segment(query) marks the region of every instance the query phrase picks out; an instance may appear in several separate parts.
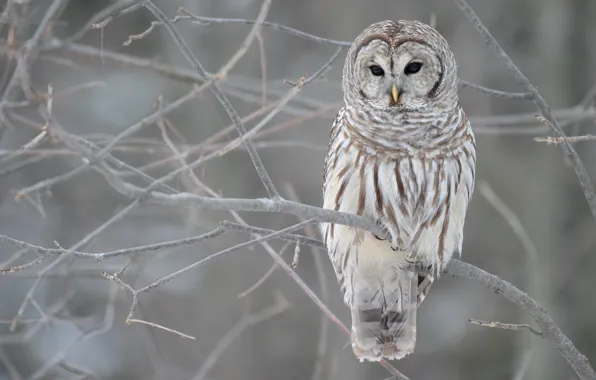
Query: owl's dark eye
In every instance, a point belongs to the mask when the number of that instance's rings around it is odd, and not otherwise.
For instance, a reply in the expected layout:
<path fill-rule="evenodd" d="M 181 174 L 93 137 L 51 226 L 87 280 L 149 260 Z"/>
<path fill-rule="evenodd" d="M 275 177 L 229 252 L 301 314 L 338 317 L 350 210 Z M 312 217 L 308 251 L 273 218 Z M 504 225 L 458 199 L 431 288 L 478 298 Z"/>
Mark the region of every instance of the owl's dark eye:
<path fill-rule="evenodd" d="M 404 72 L 407 75 L 414 74 L 420 71 L 421 67 L 422 67 L 422 63 L 418 62 L 411 62 L 405 67 Z"/>
<path fill-rule="evenodd" d="M 376 76 L 382 76 L 384 75 L 384 71 L 380 66 L 376 65 L 371 65 L 373 66 L 370 66 L 371 73 Z"/>

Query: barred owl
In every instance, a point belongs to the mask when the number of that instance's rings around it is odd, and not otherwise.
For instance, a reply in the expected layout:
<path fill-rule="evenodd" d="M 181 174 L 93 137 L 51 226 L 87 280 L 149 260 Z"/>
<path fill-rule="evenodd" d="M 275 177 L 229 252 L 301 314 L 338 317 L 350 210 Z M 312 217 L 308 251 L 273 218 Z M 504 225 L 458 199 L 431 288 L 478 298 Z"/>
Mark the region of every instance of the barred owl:
<path fill-rule="evenodd" d="M 342 84 L 345 105 L 339 111 L 333 124 L 323 178 L 324 208 L 363 216 L 375 221 L 384 233 L 379 235 L 338 224 L 322 224 L 321 229 L 345 302 L 351 310 L 352 324 L 351 340 L 354 353 L 360 360 L 401 359 L 414 351 L 416 339 L 416 311 L 436 279 L 454 254 L 461 255 L 465 214 L 474 188 L 476 155 L 474 136 L 467 118 L 459 104 L 455 58 L 445 39 L 432 27 L 416 21 L 383 21 L 369 26 L 352 43 L 345 61 Z"/>

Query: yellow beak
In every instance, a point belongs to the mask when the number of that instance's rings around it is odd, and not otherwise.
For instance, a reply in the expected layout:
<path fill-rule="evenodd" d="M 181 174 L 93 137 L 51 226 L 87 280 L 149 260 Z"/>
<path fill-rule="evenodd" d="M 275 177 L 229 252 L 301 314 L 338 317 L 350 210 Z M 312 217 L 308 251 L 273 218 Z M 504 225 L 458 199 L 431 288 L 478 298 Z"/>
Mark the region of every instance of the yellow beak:
<path fill-rule="evenodd" d="M 398 90 L 395 84 L 393 84 L 392 87 L 392 95 L 393 99 L 396 103 L 398 102 L 399 94 Z"/>

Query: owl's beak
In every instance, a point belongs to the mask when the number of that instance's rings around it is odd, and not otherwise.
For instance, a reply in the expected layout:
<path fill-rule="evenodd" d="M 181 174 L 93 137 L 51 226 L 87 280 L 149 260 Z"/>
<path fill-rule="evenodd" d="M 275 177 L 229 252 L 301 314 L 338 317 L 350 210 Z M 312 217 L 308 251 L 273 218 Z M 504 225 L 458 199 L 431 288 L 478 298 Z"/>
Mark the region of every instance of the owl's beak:
<path fill-rule="evenodd" d="M 397 103 L 399 98 L 399 92 L 395 83 L 394 85 L 393 83 L 391 91 L 392 97 L 394 102 Z"/>

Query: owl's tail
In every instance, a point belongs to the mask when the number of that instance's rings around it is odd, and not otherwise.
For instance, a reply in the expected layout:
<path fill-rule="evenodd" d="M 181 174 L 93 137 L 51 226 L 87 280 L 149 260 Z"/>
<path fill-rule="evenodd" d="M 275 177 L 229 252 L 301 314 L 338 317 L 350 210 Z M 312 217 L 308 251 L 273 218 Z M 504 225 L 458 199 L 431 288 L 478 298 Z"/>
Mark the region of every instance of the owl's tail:
<path fill-rule="evenodd" d="M 414 351 L 416 339 L 416 316 L 418 285 L 418 276 L 413 272 L 397 268 L 393 268 L 375 276 L 358 271 L 353 275 L 358 277 L 352 279 L 353 289 L 351 309 L 352 319 L 352 345 L 355 355 L 361 360 L 378 361 L 383 358 L 392 359 L 401 359 Z"/>

